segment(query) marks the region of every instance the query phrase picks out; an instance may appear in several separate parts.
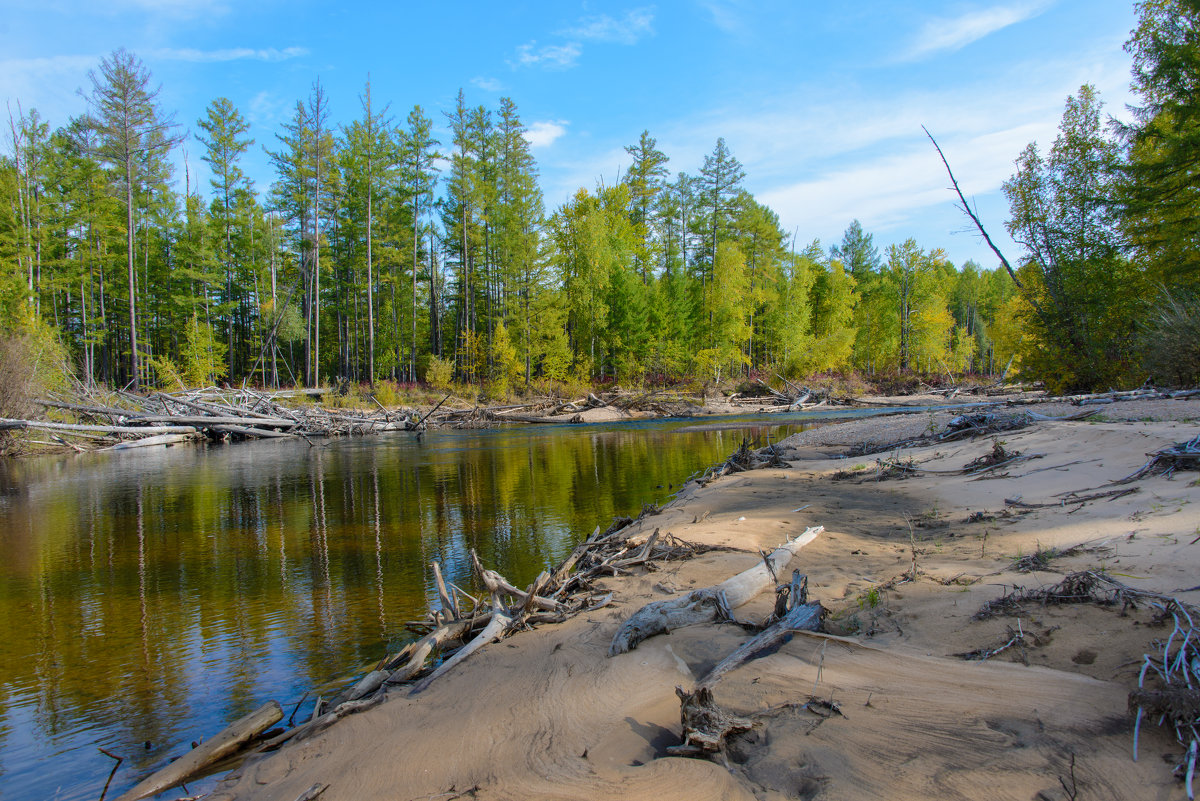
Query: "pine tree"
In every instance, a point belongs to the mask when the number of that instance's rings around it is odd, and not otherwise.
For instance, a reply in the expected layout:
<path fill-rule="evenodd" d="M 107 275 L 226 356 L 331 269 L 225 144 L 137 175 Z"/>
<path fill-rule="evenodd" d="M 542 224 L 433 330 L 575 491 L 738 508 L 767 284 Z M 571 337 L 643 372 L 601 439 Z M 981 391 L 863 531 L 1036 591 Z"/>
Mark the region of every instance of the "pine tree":
<path fill-rule="evenodd" d="M 1030 311 L 1031 348 L 1023 362 L 1058 389 L 1103 387 L 1123 382 L 1131 366 L 1134 311 L 1132 304 L 1142 295 L 1140 274 L 1121 256 L 1118 234 L 1109 203 L 1119 154 L 1116 143 L 1104 133 L 1100 101 L 1093 87 L 1085 86 L 1067 101 L 1059 133 L 1046 160 L 1032 143 L 1018 157 L 1016 174 L 1003 186 L 1012 212 L 1007 228 L 1028 253 L 1021 274 Z"/>

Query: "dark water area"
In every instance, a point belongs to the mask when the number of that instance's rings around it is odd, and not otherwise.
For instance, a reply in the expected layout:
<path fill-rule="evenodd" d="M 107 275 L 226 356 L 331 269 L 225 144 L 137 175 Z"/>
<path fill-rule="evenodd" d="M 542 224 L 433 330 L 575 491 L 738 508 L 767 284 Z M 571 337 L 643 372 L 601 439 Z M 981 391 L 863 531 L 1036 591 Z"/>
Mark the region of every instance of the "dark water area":
<path fill-rule="evenodd" d="M 566 555 L 576 542 L 617 515 L 636 515 L 645 503 L 663 503 L 690 475 L 724 459 L 746 438 L 761 445 L 807 426 L 814 418 L 775 417 L 754 427 L 685 431 L 694 421 L 432 432 L 420 440 L 403 433 L 309 444 L 283 440 L 44 458 L 0 464 L 0 799 L 97 800 L 113 763 L 99 747 L 125 758 L 108 793 L 112 798 L 149 772 L 268 700 L 277 699 L 287 711 L 307 692 L 330 695 L 407 639 L 404 622 L 421 619 L 435 596 L 429 562 L 439 560 L 448 580 L 470 587 L 470 550 L 521 586 Z"/>

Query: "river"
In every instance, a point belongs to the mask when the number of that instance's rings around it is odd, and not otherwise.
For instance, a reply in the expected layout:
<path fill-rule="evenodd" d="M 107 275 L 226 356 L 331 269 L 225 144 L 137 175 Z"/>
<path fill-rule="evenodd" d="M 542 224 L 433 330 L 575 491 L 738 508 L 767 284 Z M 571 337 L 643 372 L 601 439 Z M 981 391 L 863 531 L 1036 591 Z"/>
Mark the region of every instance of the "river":
<path fill-rule="evenodd" d="M 109 791 L 110 799 L 145 774 L 269 699 L 279 700 L 287 713 L 307 692 L 331 693 L 406 639 L 405 622 L 422 618 L 433 595 L 430 562 L 437 559 L 450 580 L 470 586 L 470 550 L 520 586 L 566 555 L 577 541 L 616 515 L 636 515 L 645 503 L 663 503 L 688 476 L 727 457 L 746 436 L 780 438 L 821 416 L 795 416 L 750 428 L 697 430 L 693 420 L 430 433 L 420 440 L 407 433 L 309 443 L 284 440 L 0 461 L 0 798 L 97 801 L 113 762 L 100 748 L 124 758 Z"/>

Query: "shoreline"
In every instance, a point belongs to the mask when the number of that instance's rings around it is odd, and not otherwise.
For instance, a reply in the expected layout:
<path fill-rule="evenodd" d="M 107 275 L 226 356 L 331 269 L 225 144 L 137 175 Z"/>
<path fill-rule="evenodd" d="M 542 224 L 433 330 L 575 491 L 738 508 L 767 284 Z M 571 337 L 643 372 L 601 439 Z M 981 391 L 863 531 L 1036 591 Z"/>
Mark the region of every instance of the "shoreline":
<path fill-rule="evenodd" d="M 1164 731 L 1146 725 L 1141 732 L 1143 760 L 1131 762 L 1132 719 L 1124 708 L 1143 654 L 1162 633 L 1145 609 L 1121 613 L 1090 604 L 1034 609 L 976 622 L 973 613 L 1009 585 L 1040 586 L 1062 580 L 1060 571 L 1099 567 L 1139 578 L 1122 580 L 1169 594 L 1192 586 L 1200 558 L 1189 553 L 1189 502 L 1200 497 L 1189 473 L 1139 480 L 1139 492 L 1117 499 L 1023 510 L 1005 502 L 1016 497 L 1039 503 L 1059 492 L 1092 488 L 1126 476 L 1145 462 L 1144 452 L 1195 436 L 1196 424 L 1142 418 L 1200 419 L 1200 401 L 1132 401 L 1103 408 L 1103 421 L 1048 422 L 994 436 L 902 451 L 929 472 L 899 481 L 864 481 L 876 456 L 838 458 L 853 444 L 899 440 L 945 424 L 952 412 L 866 419 L 808 429 L 775 445 L 791 465 L 726 476 L 704 487 L 691 483 L 661 513 L 633 523 L 642 538 L 659 529 L 691 542 L 737 549 L 716 551 L 642 575 L 600 582 L 615 594 L 612 606 L 489 644 L 414 700 L 398 694 L 374 709 L 344 719 L 315 737 L 252 760 L 219 783 L 210 798 L 294 800 L 315 784 L 328 785 L 321 799 L 421 797 L 537 798 L 717 798 L 967 796 L 982 781 L 992 797 L 1065 797 L 1056 775 L 1108 797 L 1180 798 L 1183 792 L 1158 755 L 1180 749 Z M 662 756 L 680 738 L 679 705 L 673 687 L 690 685 L 749 636 L 735 625 L 699 625 L 647 640 L 637 651 L 609 659 L 605 653 L 616 627 L 642 604 L 722 581 L 807 525 L 823 525 L 827 531 L 790 563 L 810 576 L 810 597 L 830 610 L 826 628 L 838 637 L 803 636 L 730 674 L 714 689 L 718 703 L 738 714 L 766 713 L 759 726 L 728 749 L 728 763 Z M 1031 457 L 1003 478 L 939 474 L 987 454 L 995 442 Z M 836 698 L 843 716 L 818 717 L 792 707 L 814 696 Z M 1017 558 L 1080 545 L 1085 548 L 1019 574 Z M 954 655 L 999 647 L 1017 627 L 1022 643 L 979 664 Z M 738 619 L 759 620 L 770 610 L 766 593 L 736 612 Z M 897 580 L 916 560 L 917 580 Z M 1200 603 L 1200 588 L 1178 596 Z"/>
<path fill-rule="evenodd" d="M 1177 391 L 1150 389 L 1048 398 L 1042 390 L 1028 391 L 1018 388 L 978 388 L 961 393 L 958 389 L 897 396 L 825 397 L 812 402 L 810 392 L 794 398 L 774 391 L 769 396 L 745 398 L 736 395 L 700 401 L 650 401 L 651 395 L 613 395 L 606 401 L 593 395 L 566 403 L 545 399 L 509 406 L 485 407 L 448 395 L 430 407 L 383 406 L 376 401 L 377 410 L 318 406 L 290 408 L 276 403 L 276 396 L 249 390 L 197 390 L 140 397 L 118 392 L 129 409 L 41 399 L 32 402 L 49 411 L 65 411 L 94 423 L 62 422 L 54 420 L 0 419 L 0 443 L 17 431 L 41 431 L 54 441 L 27 439 L 3 443 L 4 455 L 21 457 L 172 446 L 179 444 L 298 437 L 310 442 L 326 437 L 361 436 L 389 432 L 409 432 L 420 439 L 429 430 L 500 430 L 513 426 L 603 424 L 671 419 L 696 421 L 695 430 L 773 425 L 772 420 L 798 414 L 837 419 L 874 414 L 881 416 L 915 413 L 932 409 L 977 410 L 1030 406 L 1094 405 L 1161 400 L 1185 401 L 1200 396 L 1200 389 Z M 455 402 L 435 416 L 451 398 Z"/>

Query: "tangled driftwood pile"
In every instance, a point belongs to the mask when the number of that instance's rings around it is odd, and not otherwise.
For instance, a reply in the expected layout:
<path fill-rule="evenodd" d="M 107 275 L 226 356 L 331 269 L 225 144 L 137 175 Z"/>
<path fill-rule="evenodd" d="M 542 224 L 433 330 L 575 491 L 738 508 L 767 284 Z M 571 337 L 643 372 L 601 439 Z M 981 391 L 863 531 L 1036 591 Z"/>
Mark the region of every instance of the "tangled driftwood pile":
<path fill-rule="evenodd" d="M 74 417 L 92 422 L 70 423 L 41 420 L 0 419 L 0 430 L 39 430 L 49 432 L 61 444 L 80 450 L 108 447 L 121 448 L 172 444 L 202 437 L 213 439 L 246 439 L 359 435 L 415 427 L 412 417 L 383 411 L 373 414 L 356 411 L 343 411 L 314 406 L 285 406 L 279 396 L 251 390 L 219 390 L 214 388 L 187 392 L 159 393 L 143 396 L 122 392 L 116 393 L 116 399 L 122 406 L 43 399 L 36 401 L 45 408 L 70 412 Z M 89 447 L 65 440 L 65 436 L 84 439 Z"/>
<path fill-rule="evenodd" d="M 1115 483 L 1128 483 L 1148 476 L 1161 474 L 1170 477 L 1176 470 L 1200 470 L 1200 434 L 1190 440 L 1173 445 L 1150 454 L 1150 460 L 1135 472 Z"/>
<path fill-rule="evenodd" d="M 851 400 L 834 398 L 828 391 L 798 385 L 776 374 L 776 378 L 783 384 L 783 390 L 777 390 L 760 379 L 756 380 L 757 391 L 752 394 L 735 394 L 728 399 L 734 405 L 748 405 L 761 406 L 764 400 L 769 398 L 773 408 L 764 409 L 763 412 L 784 412 L 808 410 L 826 406 L 842 406 L 851 404 Z"/>
<path fill-rule="evenodd" d="M 713 548 L 689 543 L 655 530 L 644 542 L 631 540 L 629 528 L 632 518 L 619 518 L 603 533 L 598 528 L 552 571 L 543 571 L 526 589 L 518 588 L 497 572 L 484 567 L 472 551 L 475 573 L 483 593 L 476 594 L 444 580 L 437 562 L 432 564 L 438 601 L 426 620 L 411 625 L 424 635 L 384 659 L 353 685 L 328 701 L 318 697 L 308 719 L 295 724 L 295 709 L 285 728 L 270 728 L 284 719 L 280 705 L 273 700 L 127 791 L 116 801 L 135 801 L 184 782 L 232 754 L 248 755 L 312 736 L 341 718 L 377 705 L 393 693 L 416 695 L 487 644 L 540 624 L 562 622 L 579 613 L 608 605 L 613 594 L 597 590 L 596 579 L 631 573 L 634 568 L 654 569 L 657 562 L 688 558 Z"/>

